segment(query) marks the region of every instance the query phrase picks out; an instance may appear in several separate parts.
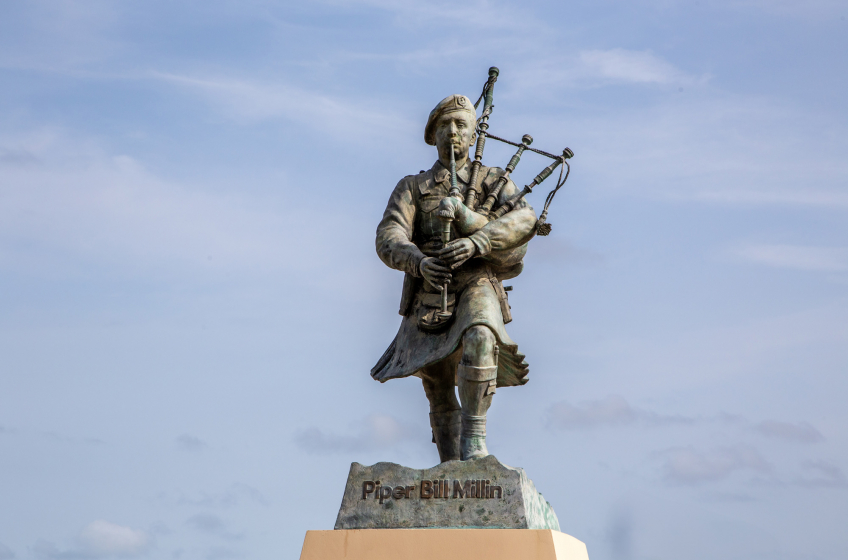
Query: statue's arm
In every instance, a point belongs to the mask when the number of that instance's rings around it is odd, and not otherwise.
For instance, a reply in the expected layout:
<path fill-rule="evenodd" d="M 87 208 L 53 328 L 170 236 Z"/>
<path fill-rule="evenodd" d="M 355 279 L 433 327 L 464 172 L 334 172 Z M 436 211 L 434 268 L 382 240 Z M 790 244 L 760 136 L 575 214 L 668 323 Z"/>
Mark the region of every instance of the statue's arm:
<path fill-rule="evenodd" d="M 416 208 L 412 192 L 414 182 L 410 176 L 401 180 L 395 188 L 390 198 L 383 216 L 377 229 L 376 240 L 376 251 L 381 260 L 391 268 L 403 271 L 416 277 L 420 277 L 420 262 L 425 256 L 412 241 Z"/>
<path fill-rule="evenodd" d="M 497 219 L 490 222 L 469 237 L 477 248 L 477 254 L 489 260 L 519 262 L 526 252 L 526 245 L 535 234 L 535 227 L 537 218 L 533 209 L 523 198 L 516 206 L 514 210 Z M 497 207 L 520 191 L 512 181 L 509 179 L 500 192 Z"/>

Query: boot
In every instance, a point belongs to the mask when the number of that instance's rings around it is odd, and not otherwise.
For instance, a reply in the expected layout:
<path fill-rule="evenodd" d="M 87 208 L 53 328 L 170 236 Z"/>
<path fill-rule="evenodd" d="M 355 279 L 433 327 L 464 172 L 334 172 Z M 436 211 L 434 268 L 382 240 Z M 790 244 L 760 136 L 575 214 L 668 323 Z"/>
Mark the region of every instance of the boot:
<path fill-rule="evenodd" d="M 476 367 L 459 364 L 457 372 L 459 395 L 462 408 L 461 420 L 460 455 L 462 461 L 484 457 L 489 454 L 486 445 L 486 413 L 490 406 L 496 386 L 497 366 L 483 367 Z"/>
<path fill-rule="evenodd" d="M 460 459 L 460 436 L 461 422 L 459 409 L 453 411 L 438 413 L 430 413 L 430 420 L 433 436 L 433 443 L 435 443 L 439 452 L 440 462 Z"/>

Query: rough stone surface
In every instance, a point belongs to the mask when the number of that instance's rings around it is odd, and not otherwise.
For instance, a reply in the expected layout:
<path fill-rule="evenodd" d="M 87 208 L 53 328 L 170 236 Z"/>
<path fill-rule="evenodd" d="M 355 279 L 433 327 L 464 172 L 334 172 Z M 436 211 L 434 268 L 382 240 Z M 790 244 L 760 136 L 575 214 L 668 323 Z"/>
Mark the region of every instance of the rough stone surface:
<path fill-rule="evenodd" d="M 383 462 L 370 466 L 352 463 L 335 529 L 422 528 L 486 528 L 509 529 L 547 529 L 560 530 L 558 520 L 550 504 L 545 501 L 523 469 L 505 466 L 492 455 L 480 459 L 465 461 L 449 461 L 428 469 L 414 469 L 391 463 Z M 428 481 L 433 489 L 448 487 L 448 497 L 426 497 Z M 465 489 L 484 487 L 483 497 L 463 496 Z M 473 481 L 488 481 L 488 485 L 477 484 Z M 447 480 L 447 485 L 438 483 Z"/>

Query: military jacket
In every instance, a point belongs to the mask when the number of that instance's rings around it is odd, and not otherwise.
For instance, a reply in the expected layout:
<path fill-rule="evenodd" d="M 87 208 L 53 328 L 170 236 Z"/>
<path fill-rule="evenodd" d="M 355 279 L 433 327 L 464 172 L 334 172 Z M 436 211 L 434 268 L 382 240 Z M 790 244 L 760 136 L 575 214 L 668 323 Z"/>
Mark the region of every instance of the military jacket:
<path fill-rule="evenodd" d="M 430 170 L 403 178 L 394 189 L 377 230 L 376 249 L 381 260 L 388 266 L 406 273 L 400 313 L 406 316 L 415 287 L 422 285 L 414 279 L 421 278 L 420 263 L 425 256 L 430 256 L 443 246 L 440 237 L 441 221 L 436 213 L 440 202 L 450 190 L 450 172 L 437 160 Z M 476 255 L 454 273 L 461 273 L 463 268 L 473 267 L 482 259 L 504 278 L 519 273 L 528 240 L 535 234 L 536 215 L 529 204 L 522 199 L 513 211 L 489 223 L 479 230 L 468 236 L 477 249 Z M 482 166 L 479 173 L 482 178 L 482 202 L 505 171 L 499 168 Z M 457 172 L 458 185 L 464 196 L 470 176 L 471 164 L 467 162 Z M 509 179 L 500 192 L 495 209 L 518 192 L 514 183 Z M 450 239 L 456 239 L 459 235 L 454 227 Z"/>

